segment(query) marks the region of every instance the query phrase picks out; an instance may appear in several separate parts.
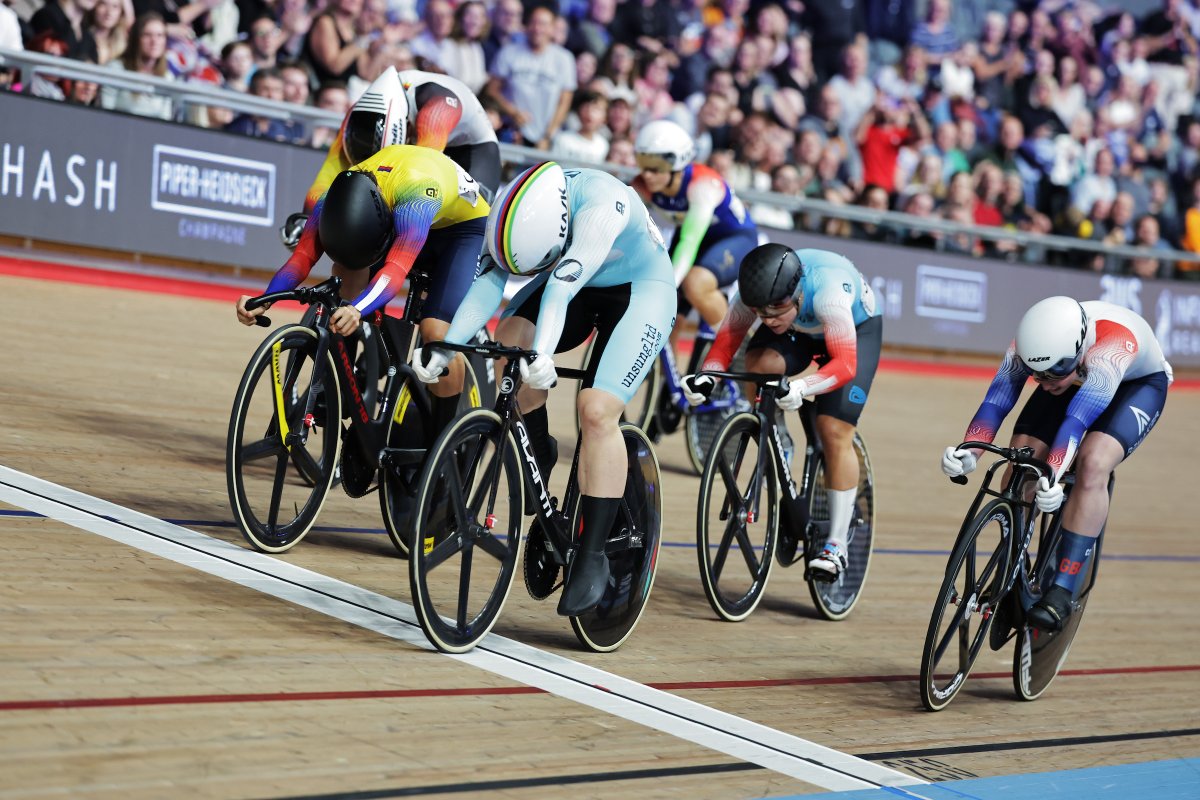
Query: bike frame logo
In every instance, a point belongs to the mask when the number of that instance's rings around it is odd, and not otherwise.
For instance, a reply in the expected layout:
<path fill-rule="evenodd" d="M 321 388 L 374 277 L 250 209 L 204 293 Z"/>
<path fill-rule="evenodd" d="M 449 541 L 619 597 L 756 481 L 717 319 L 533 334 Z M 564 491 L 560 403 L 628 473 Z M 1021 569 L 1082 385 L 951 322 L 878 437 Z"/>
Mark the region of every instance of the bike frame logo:
<path fill-rule="evenodd" d="M 154 145 L 150 207 L 157 211 L 222 220 L 256 226 L 274 225 L 276 178 L 276 164 L 166 145 Z"/>
<path fill-rule="evenodd" d="M 554 513 L 548 494 L 548 491 L 542 476 L 536 459 L 533 454 L 531 441 L 524 425 L 520 420 L 514 421 L 514 426 L 517 431 L 523 456 L 529 469 L 530 476 L 538 492 L 538 501 L 547 515 Z"/>

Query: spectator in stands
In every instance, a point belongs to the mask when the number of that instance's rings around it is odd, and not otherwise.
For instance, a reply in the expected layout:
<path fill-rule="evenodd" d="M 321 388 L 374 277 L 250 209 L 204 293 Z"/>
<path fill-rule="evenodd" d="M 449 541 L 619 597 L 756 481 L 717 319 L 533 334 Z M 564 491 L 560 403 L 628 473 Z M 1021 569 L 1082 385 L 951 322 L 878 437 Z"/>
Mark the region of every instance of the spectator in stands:
<path fill-rule="evenodd" d="M 919 188 L 930 193 L 933 197 L 939 203 L 945 199 L 947 188 L 947 177 L 942 158 L 936 151 L 926 148 L 921 156 L 911 181 L 910 186 Z"/>
<path fill-rule="evenodd" d="M 95 0 L 46 0 L 45 4 L 32 16 L 30 23 L 31 30 L 35 34 L 49 33 L 66 45 L 66 57 L 98 62 L 97 44 L 84 23 L 85 17 L 95 4 Z"/>
<path fill-rule="evenodd" d="M 891 194 L 896 188 L 897 164 L 901 149 L 906 146 L 919 146 L 930 138 L 929 126 L 915 100 L 911 98 L 901 101 L 882 95 L 862 119 L 856 132 L 856 139 L 862 159 L 864 183 L 878 185 Z"/>
<path fill-rule="evenodd" d="M 1152 251 L 1160 253 L 1170 252 L 1171 246 L 1161 238 L 1158 221 L 1154 216 L 1147 214 L 1138 218 L 1135 225 L 1134 245 Z M 1129 260 L 1128 273 L 1143 279 L 1163 279 L 1173 277 L 1171 273 L 1171 262 L 1161 257 L 1152 257 L 1148 255 L 1144 257 L 1135 257 Z"/>
<path fill-rule="evenodd" d="M 245 92 L 249 90 L 250 76 L 254 70 L 253 50 L 246 41 L 236 41 L 228 44 L 221 50 L 220 65 L 224 80 L 223 87 L 232 91 Z"/>
<path fill-rule="evenodd" d="M 1082 74 L 1081 83 L 1084 93 L 1086 107 L 1094 109 L 1100 106 L 1102 97 L 1107 90 L 1107 80 L 1103 69 L 1097 65 L 1093 64 L 1085 67 Z"/>
<path fill-rule="evenodd" d="M 486 90 L 496 101 L 517 130 L 524 144 L 546 150 L 565 120 L 576 88 L 574 60 L 569 51 L 551 41 L 557 14 L 548 7 L 535 7 L 529 16 L 525 42 L 505 45 L 497 55 L 491 70 L 492 77 Z"/>
<path fill-rule="evenodd" d="M 1180 245 L 1181 249 L 1196 254 L 1200 255 L 1200 175 L 1192 181 L 1190 188 L 1191 196 L 1191 203 L 1184 213 Z M 1200 278 L 1200 262 L 1194 261 L 1179 261 L 1176 265 L 1176 275 L 1180 277 L 1194 280 Z"/>
<path fill-rule="evenodd" d="M 916 45 L 910 45 L 904 49 L 900 64 L 884 66 L 876 75 L 876 83 L 880 92 L 884 95 L 898 102 L 910 99 L 919 100 L 923 95 L 928 84 L 929 77 L 924 50 Z"/>
<path fill-rule="evenodd" d="M 318 88 L 314 98 L 314 105 L 318 108 L 336 114 L 339 120 L 344 118 L 350 107 L 349 95 L 345 84 L 337 81 L 331 81 L 323 84 Z M 338 127 L 319 126 L 313 129 L 310 143 L 312 147 L 322 150 L 326 150 L 333 144 L 338 132 Z"/>
<path fill-rule="evenodd" d="M 997 141 L 987 158 L 997 164 L 1004 172 L 1015 171 L 1020 175 L 1025 185 L 1027 201 L 1036 205 L 1039 186 L 1043 173 L 1025 147 L 1025 133 L 1023 124 L 1016 116 L 1006 115 L 1001 122 Z"/>
<path fill-rule="evenodd" d="M 637 133 L 634 124 L 634 114 L 632 106 L 623 96 L 609 99 L 606 121 L 606 136 L 610 141 L 625 138 L 633 139 Z"/>
<path fill-rule="evenodd" d="M 1150 214 L 1158 220 L 1162 237 L 1173 249 L 1180 246 L 1182 232 L 1180 223 L 1181 219 L 1176 199 L 1171 195 L 1168 182 L 1165 176 L 1160 174 L 1155 174 L 1146 181 L 1149 191 L 1149 201 L 1146 208 L 1146 213 Z"/>
<path fill-rule="evenodd" d="M 972 166 L 987 155 L 987 147 L 978 139 L 978 127 L 974 119 L 966 116 L 955 121 L 958 132 L 958 147 L 968 162 Z"/>
<path fill-rule="evenodd" d="M 749 211 L 751 219 L 758 225 L 784 230 L 791 230 L 796 227 L 795 212 L 779 206 L 759 203 L 751 206 Z M 801 181 L 799 172 L 793 164 L 782 164 L 776 167 L 771 177 L 771 191 L 786 196 L 799 197 L 801 193 Z"/>
<path fill-rule="evenodd" d="M 934 200 L 926 191 L 916 190 L 906 196 L 900 210 L 914 216 L 924 218 L 934 218 Z M 904 230 L 900 235 L 902 243 L 907 246 L 926 249 L 934 249 L 937 244 L 937 238 L 928 230 L 913 228 Z"/>
<path fill-rule="evenodd" d="M 35 73 L 28 81 L 28 87 L 25 91 L 32 96 L 60 101 L 65 99 L 65 86 L 64 79 L 51 75 L 46 75 L 42 73 Z M 31 38 L 29 51 L 64 58 L 68 56 L 68 45 L 52 31 L 46 30 Z"/>
<path fill-rule="evenodd" d="M 786 13 L 778 3 L 773 2 L 759 6 L 755 15 L 750 36 L 758 41 L 764 68 L 773 71 L 782 66 L 789 56 L 789 21 Z"/>
<path fill-rule="evenodd" d="M 811 34 L 813 46 L 813 64 L 822 86 L 843 68 L 845 48 L 857 40 L 863 39 L 865 21 L 862 0 L 841 0 L 837 2 L 804 2 L 801 19 L 802 27 Z"/>
<path fill-rule="evenodd" d="M 283 42 L 276 57 L 290 60 L 303 59 L 307 42 L 307 37 L 312 25 L 312 17 L 309 12 L 307 0 L 278 0 L 276 6 Z"/>
<path fill-rule="evenodd" d="M 808 34 L 801 32 L 790 38 L 787 57 L 783 63 L 775 67 L 772 74 L 779 89 L 794 89 L 803 95 L 806 107 L 812 105 L 817 99 L 818 82 L 813 62 L 812 40 Z"/>
<path fill-rule="evenodd" d="M 1073 120 L 1077 114 L 1087 109 L 1087 97 L 1085 89 L 1079 80 L 1079 62 L 1074 57 L 1067 55 L 1060 59 L 1058 63 L 1057 82 L 1057 94 L 1052 107 L 1064 129 L 1069 129 Z"/>
<path fill-rule="evenodd" d="M 313 68 L 315 77 L 319 83 L 332 80 L 347 82 L 353 77 L 361 76 L 360 68 L 365 67 L 370 41 L 365 37 L 359 38 L 356 24 L 363 7 L 363 0 L 332 0 L 322 13 L 314 18 L 305 43 L 305 56 Z"/>
<path fill-rule="evenodd" d="M 1006 173 L 1003 179 L 1003 191 L 998 207 L 1004 228 L 1012 230 L 1040 234 L 1047 234 L 1051 232 L 1050 219 L 1025 202 L 1023 181 L 1017 173 Z M 1020 244 L 1011 240 L 998 240 L 990 243 L 990 247 L 1002 255 L 1013 256 L 1020 252 Z"/>
<path fill-rule="evenodd" d="M 861 240 L 893 244 L 899 241 L 900 235 L 896 228 L 890 224 L 878 222 L 855 221 L 851 223 L 850 238 Z M 890 197 L 888 192 L 881 187 L 869 184 L 860 192 L 857 204 L 864 207 L 875 211 L 886 212 L 890 210 Z"/>
<path fill-rule="evenodd" d="M 634 90 L 637 97 L 635 107 L 635 126 L 640 127 L 648 122 L 665 118 L 672 113 L 675 103 L 669 91 L 671 83 L 670 60 L 664 53 L 643 55 L 637 78 L 634 81 Z"/>
<path fill-rule="evenodd" d="M 268 116 L 262 116 L 243 112 L 225 127 L 226 131 L 256 138 L 263 138 L 278 141 L 290 141 L 294 133 L 282 120 Z M 254 96 L 273 101 L 282 102 L 284 98 L 284 82 L 278 69 L 274 68 L 258 69 L 251 78 L 249 93 Z"/>
<path fill-rule="evenodd" d="M 936 236 L 936 249 L 944 252 L 974 256 L 982 255 L 982 247 L 977 237 L 965 230 L 954 230 L 956 231 L 942 233 Z M 969 207 L 963 204 L 955 202 L 947 202 L 941 211 L 941 216 L 948 221 L 955 222 L 962 226 L 970 226 L 972 222 L 972 213 Z"/>
<path fill-rule="evenodd" d="M 1136 203 L 1131 193 L 1119 191 L 1112 203 L 1111 210 L 1108 220 L 1108 230 L 1104 237 L 1105 244 L 1118 245 L 1130 244 L 1134 242 L 1136 233 L 1135 224 Z"/>
<path fill-rule="evenodd" d="M 23 37 L 21 31 L 21 19 L 16 13 L 4 3 L 0 1 L 0 49 L 5 49 L 13 51 L 24 51 Z M 7 70 L 0 70 L 0 88 L 4 88 L 11 79 L 11 72 Z"/>
<path fill-rule="evenodd" d="M 959 127 L 955 122 L 947 120 L 939 124 L 934 131 L 933 142 L 924 148 L 923 153 L 937 156 L 942 170 L 941 183 L 947 182 L 955 173 L 971 170 L 971 166 L 966 155 L 959 147 Z"/>
<path fill-rule="evenodd" d="M 71 104 L 92 107 L 99 107 L 99 85 L 94 82 L 81 79 L 70 80 L 65 92 L 65 101 Z"/>
<path fill-rule="evenodd" d="M 147 12 L 136 19 L 130 31 L 130 43 L 122 57 L 109 63 L 110 68 L 160 77 L 166 79 L 172 79 L 165 57 L 167 41 L 166 25 L 161 15 L 155 12 Z M 125 89 L 106 85 L 101 89 L 101 104 L 104 108 L 132 114 L 169 120 L 173 115 L 173 104 L 170 97 Z"/>
<path fill-rule="evenodd" d="M 251 22 L 246 41 L 250 44 L 255 68 L 262 69 L 280 66 L 278 56 L 279 51 L 285 41 L 284 34 L 276 23 L 274 18 L 268 14 L 257 18 Z"/>
<path fill-rule="evenodd" d="M 277 67 L 281 79 L 283 83 L 283 94 L 282 98 L 285 102 L 305 106 L 309 105 L 311 94 L 310 76 L 305 66 L 299 62 L 285 62 Z"/>
<path fill-rule="evenodd" d="M 240 13 L 235 0 L 204 0 L 206 10 L 192 22 L 192 27 L 200 43 L 211 52 L 218 52 L 229 43 L 239 40 L 239 29 Z"/>
<path fill-rule="evenodd" d="M 1090 213 L 1098 199 L 1112 204 L 1118 191 L 1114 177 L 1115 163 L 1112 153 L 1108 148 L 1102 148 L 1095 153 L 1093 169 L 1081 177 L 1071 188 L 1071 206 L 1084 214 Z"/>
<path fill-rule="evenodd" d="M 634 83 L 636 76 L 637 61 L 634 51 L 627 44 L 615 42 L 601 60 L 598 71 L 598 79 L 603 82 L 606 95 L 611 102 L 620 98 L 634 104 L 637 99 Z"/>
<path fill-rule="evenodd" d="M 672 89 L 672 95 L 678 100 L 686 101 L 706 91 L 715 70 L 725 70 L 730 77 L 730 84 L 732 88 L 732 73 L 728 71 L 733 62 L 733 57 L 738 41 L 738 35 L 735 29 L 723 24 L 714 24 L 704 29 L 701 48 L 684 56 L 674 74 Z M 737 96 L 731 97 L 736 108 Z"/>
<path fill-rule="evenodd" d="M 671 61 L 671 67 L 678 63 L 674 51 L 679 31 L 679 27 L 672 4 L 655 0 L 626 0 L 619 4 L 610 28 L 614 40 L 635 46 L 639 51 L 652 54 L 665 54 Z"/>
<path fill-rule="evenodd" d="M 102 65 L 122 55 L 128 43 L 129 30 L 132 23 L 132 7 L 127 0 L 96 0 L 95 4 L 85 17 L 84 24 L 95 42 L 97 51 L 96 63 Z"/>
<path fill-rule="evenodd" d="M 705 162 L 713 151 L 727 149 L 731 146 L 732 134 L 733 108 L 726 95 L 715 92 L 707 95 L 696 116 L 694 128 L 691 132 L 696 145 L 696 161 Z"/>
<path fill-rule="evenodd" d="M 1008 21 L 1004 14 L 992 10 L 986 15 L 982 35 L 971 64 L 975 78 L 975 93 L 986 101 L 990 108 L 1004 108 L 1010 106 L 1012 81 L 1017 77 L 1018 62 L 1014 57 L 1014 47 L 1007 39 Z"/>
<path fill-rule="evenodd" d="M 914 25 L 910 38 L 910 44 L 920 46 L 926 51 L 928 63 L 938 65 L 961 48 L 961 42 L 952 22 L 952 0 L 931 0 L 928 7 L 927 19 Z"/>
<path fill-rule="evenodd" d="M 857 130 L 859 123 L 875 103 L 876 93 L 875 85 L 866 74 L 867 60 L 865 48 L 857 44 L 846 47 L 843 53 L 842 70 L 826 84 L 840 97 L 841 115 L 839 121 L 843 130 L 852 132 Z"/>
<path fill-rule="evenodd" d="M 489 33 L 483 44 L 487 69 L 491 73 L 497 54 L 504 45 L 521 43 L 525 41 L 524 10 L 521 0 L 497 0 L 492 8 L 492 19 Z"/>
<path fill-rule="evenodd" d="M 1067 130 L 1055 110 L 1059 88 L 1054 78 L 1050 76 L 1039 76 L 1032 82 L 1027 104 L 1018 111 L 1024 131 L 1028 132 L 1029 138 L 1039 139 L 1053 137 Z"/>
<path fill-rule="evenodd" d="M 589 53 L 598 60 L 608 51 L 614 40 L 611 29 L 616 14 L 617 4 L 616 0 L 590 0 L 585 16 L 575 21 L 571 28 L 566 47 L 577 56 L 585 52 Z"/>
<path fill-rule="evenodd" d="M 468 0 L 459 5 L 454 13 L 454 23 L 448 47 L 444 48 L 444 67 L 447 73 L 460 80 L 477 95 L 483 89 L 488 79 L 483 43 L 489 34 L 489 23 L 486 6 L 479 0 Z"/>
<path fill-rule="evenodd" d="M 449 51 L 454 47 L 452 37 L 455 9 L 448 0 L 427 0 L 424 9 L 424 30 L 409 43 L 413 53 L 416 57 L 425 59 L 427 63 L 443 71 L 447 70 Z"/>
<path fill-rule="evenodd" d="M 635 143 L 632 139 L 626 138 L 614 139 L 610 144 L 607 159 L 608 163 L 630 168 L 636 168 L 637 166 Z"/>
<path fill-rule="evenodd" d="M 606 160 L 609 148 L 609 141 L 602 134 L 608 108 L 608 101 L 603 95 L 583 88 L 574 95 L 573 112 L 578 125 L 574 130 L 562 130 L 553 138 L 552 149 L 558 158 L 575 160 L 600 164 Z"/>

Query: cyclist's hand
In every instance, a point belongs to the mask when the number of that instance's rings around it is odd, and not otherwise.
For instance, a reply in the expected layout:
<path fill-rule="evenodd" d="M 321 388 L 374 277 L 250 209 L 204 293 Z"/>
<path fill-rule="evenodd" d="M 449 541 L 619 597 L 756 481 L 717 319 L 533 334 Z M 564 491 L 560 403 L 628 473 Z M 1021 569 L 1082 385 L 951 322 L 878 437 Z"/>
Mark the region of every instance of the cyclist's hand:
<path fill-rule="evenodd" d="M 945 448 L 941 463 L 943 473 L 949 477 L 956 477 L 968 474 L 975 470 L 977 463 L 977 458 L 972 451 L 964 449 L 960 450 L 952 446 Z"/>
<path fill-rule="evenodd" d="M 441 350 L 424 351 L 423 348 L 416 348 L 413 353 L 412 366 L 418 378 L 424 383 L 435 383 L 439 381 L 449 362 L 449 356 L 445 351 Z"/>
<path fill-rule="evenodd" d="M 1041 512 L 1049 514 L 1058 510 L 1062 503 L 1064 495 L 1062 485 L 1058 483 L 1051 485 L 1047 478 L 1043 477 L 1038 479 L 1038 486 L 1035 496 L 1036 505 Z"/>
<path fill-rule="evenodd" d="M 308 214 L 301 212 L 297 212 L 290 215 L 280 229 L 280 237 L 283 244 L 290 249 L 294 250 L 298 243 L 302 232 L 308 218 Z"/>
<path fill-rule="evenodd" d="M 688 403 L 692 406 L 698 406 L 707 401 L 716 387 L 716 380 L 713 376 L 689 374 L 684 376 L 681 380 L 682 391 Z"/>
<path fill-rule="evenodd" d="M 808 387 L 805 382 L 797 380 L 789 383 L 787 393 L 778 399 L 777 404 L 780 409 L 786 412 L 797 410 L 803 403 L 807 399 L 812 398 L 808 393 Z"/>
<path fill-rule="evenodd" d="M 247 301 L 252 298 L 247 295 L 242 295 L 238 300 L 236 304 L 236 311 L 238 320 L 243 324 L 249 326 L 253 326 L 257 317 L 261 316 L 270 306 L 270 304 L 263 305 L 252 310 L 247 310 L 245 306 Z"/>
<path fill-rule="evenodd" d="M 344 305 L 337 309 L 330 318 L 330 328 L 333 332 L 343 336 L 350 336 L 358 329 L 361 319 L 361 312 L 354 305 Z"/>
<path fill-rule="evenodd" d="M 531 363 L 525 359 L 521 359 L 519 363 L 520 371 L 523 379 L 530 388 L 541 390 L 551 389 L 557 383 L 557 374 L 553 360 L 549 355 L 540 354 Z"/>

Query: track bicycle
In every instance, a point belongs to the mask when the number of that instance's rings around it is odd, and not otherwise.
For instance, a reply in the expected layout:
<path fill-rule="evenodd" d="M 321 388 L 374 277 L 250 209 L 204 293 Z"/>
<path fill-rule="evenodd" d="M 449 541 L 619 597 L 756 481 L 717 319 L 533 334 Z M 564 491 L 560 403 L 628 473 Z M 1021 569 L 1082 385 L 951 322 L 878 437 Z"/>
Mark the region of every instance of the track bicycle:
<path fill-rule="evenodd" d="M 702 474 L 708 455 L 708 448 L 716 433 L 728 418 L 739 411 L 747 410 L 750 405 L 737 384 L 727 381 L 717 387 L 709 398 L 699 406 L 691 407 L 685 398 L 672 347 L 668 344 L 662 348 L 649 369 L 638 391 L 628 405 L 624 419 L 645 431 L 652 441 L 658 441 L 662 435 L 674 433 L 683 421 L 689 458 L 696 475 Z M 706 356 L 715 338 L 715 332 L 701 319 L 684 375 L 696 372 Z M 597 340 L 593 337 L 585 349 L 584 364 L 589 363 Z"/>
<path fill-rule="evenodd" d="M 1064 503 L 1052 514 L 1034 514 L 1033 485 L 1041 476 L 1053 480 L 1054 468 L 1033 456 L 1032 448 L 1006 448 L 983 442 L 967 441 L 955 449 L 980 449 L 1002 457 L 987 470 L 976 496 L 965 517 L 952 550 L 927 631 L 921 663 L 921 699 L 929 711 L 943 710 L 960 692 L 985 643 L 998 652 L 1010 639 L 1017 639 L 1013 660 L 1013 687 L 1018 698 L 1031 701 L 1041 696 L 1061 669 L 1082 618 L 1091 589 L 1095 583 L 1104 531 L 1100 532 L 1083 578 L 1072 599 L 1073 611 L 1059 632 L 1047 632 L 1027 625 L 1026 614 L 1054 582 L 1058 566 L 1056 562 L 1061 532 L 1061 514 L 1074 484 L 1074 473 L 1064 475 Z M 999 491 L 990 488 L 995 474 L 1003 466 L 1009 470 Z M 1116 475 L 1110 475 L 1108 487 L 1110 499 Z M 1036 555 L 1029 554 L 1036 533 Z M 966 475 L 951 479 L 965 485 Z"/>
<path fill-rule="evenodd" d="M 731 623 L 747 618 L 761 602 L 774 561 L 784 568 L 818 556 L 829 534 L 825 453 L 816 429 L 816 403 L 806 402 L 799 411 L 805 440 L 805 458 L 796 483 L 789 460 L 782 418 L 777 415 L 777 399 L 787 393 L 787 377 L 773 374 L 705 371 L 699 374 L 757 385 L 755 410 L 730 416 L 712 442 L 698 495 L 697 554 L 705 594 L 716 615 Z M 856 605 L 866 579 L 873 550 L 875 519 L 874 475 L 865 442 L 856 430 L 852 444 L 859 462 L 859 484 L 846 546 L 848 566 L 833 582 L 806 571 L 805 578 L 813 601 L 821 615 L 828 620 L 843 620 Z"/>
<path fill-rule="evenodd" d="M 416 518 L 417 537 L 409 561 L 410 588 L 420 625 L 431 643 L 443 652 L 460 653 L 472 649 L 493 627 L 508 596 L 520 564 L 530 596 L 543 601 L 562 585 L 559 575 L 574 555 L 580 494 L 577 477 L 580 453 L 578 440 L 561 506 L 550 494 L 515 399 L 521 382 L 519 360 L 536 358 L 535 352 L 490 342 L 459 345 L 435 341 L 426 347 L 476 353 L 493 359 L 506 358 L 494 408 L 466 410 L 442 432 L 431 448 L 420 478 Z M 626 422 L 620 426 L 626 449 L 626 485 L 606 548 L 611 574 L 603 598 L 593 610 L 569 619 L 579 642 L 594 652 L 613 651 L 626 641 L 643 614 L 654 581 L 661 542 L 662 504 L 658 463 L 652 445 L 642 430 Z M 522 534 L 526 495 L 532 500 L 534 518 L 526 541 Z M 559 378 L 588 378 L 592 365 L 588 370 L 558 369 Z"/>
<path fill-rule="evenodd" d="M 317 285 L 263 295 L 246 301 L 248 310 L 279 301 L 296 301 L 308 307 L 301 323 L 284 325 L 269 334 L 251 357 L 235 396 L 226 445 L 226 474 L 230 504 L 240 531 L 251 545 L 262 552 L 281 553 L 296 545 L 311 529 L 336 479 L 350 497 L 360 497 L 377 488 L 389 537 L 402 555 L 408 552 L 416 477 L 432 437 L 429 395 L 408 364 L 429 274 L 414 270 L 403 314 L 399 319 L 377 312 L 364 320 L 351 340 L 329 332 L 329 318 L 342 302 L 339 296 L 340 278 L 333 277 Z M 466 364 L 461 404 L 479 406 L 491 383 L 480 384 L 470 362 Z M 378 481 L 381 454 L 386 450 L 390 467 Z M 271 320 L 261 315 L 256 324 L 267 327 Z"/>

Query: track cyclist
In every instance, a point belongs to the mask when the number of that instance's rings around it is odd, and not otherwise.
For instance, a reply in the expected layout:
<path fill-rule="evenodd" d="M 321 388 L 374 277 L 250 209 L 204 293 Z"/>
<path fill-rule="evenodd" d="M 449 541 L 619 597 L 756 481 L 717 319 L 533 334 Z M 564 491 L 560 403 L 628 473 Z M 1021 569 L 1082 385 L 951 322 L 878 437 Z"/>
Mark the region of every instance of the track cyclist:
<path fill-rule="evenodd" d="M 557 379 L 552 355 L 579 347 L 595 328 L 597 339 L 593 352 L 594 380 L 579 392 L 577 403 L 581 430 L 579 546 L 569 566 L 557 613 L 575 617 L 595 607 L 610 576 L 605 545 L 624 491 L 625 472 L 611 468 L 626 458 L 619 422 L 625 406 L 638 387 L 673 327 L 676 289 L 664 241 L 635 192 L 604 171 L 589 169 L 564 169 L 554 162 L 544 162 L 525 170 L 499 192 L 487 221 L 486 248 L 481 257 L 481 274 L 468 293 L 445 338 L 452 343 L 464 343 L 483 327 L 500 305 L 509 275 L 537 275 L 512 298 L 496 330 L 496 339 L 503 344 L 534 350 L 539 356 L 520 365 L 524 382 L 517 397 L 543 478 L 556 459 L 556 447 L 548 432 L 546 395 Z M 419 378 L 435 382 L 447 361 L 442 350 L 412 359 Z"/>
<path fill-rule="evenodd" d="M 1109 507 L 1108 482 L 1110 473 L 1139 446 L 1161 415 L 1173 373 L 1149 324 L 1138 314 L 1111 303 L 1056 296 L 1039 301 L 1026 312 L 983 401 L 967 429 L 964 441 L 992 441 L 1001 423 L 1016 404 L 1028 376 L 1038 384 L 1015 423 L 1011 447 L 1032 447 L 1035 456 L 1046 460 L 1055 468 L 1055 481 L 1040 478 L 1034 498 L 1041 513 L 1056 512 L 1064 498 L 1059 480 L 1072 464 L 1076 464 L 1075 484 L 1062 515 L 1062 532 L 1054 584 L 1028 614 L 1030 624 L 1045 631 L 1060 631 L 1072 611 L 1072 598 L 1092 556 L 1096 539 L 1105 524 Z M 950 478 L 972 472 L 977 464 L 977 452 L 949 447 L 943 453 L 942 470 Z"/>
<path fill-rule="evenodd" d="M 397 71 L 393 65 L 376 78 L 349 110 L 305 199 L 303 211 L 289 216 L 280 233 L 285 245 L 295 248 L 307 216 L 338 174 L 372 156 L 384 147 L 396 144 L 413 144 L 442 151 L 476 180 L 485 199 L 492 198 L 500 182 L 501 162 L 497 137 L 488 117 L 478 99 L 463 82 L 449 75 L 415 70 Z"/>
<path fill-rule="evenodd" d="M 419 327 L 423 341 L 443 339 L 450 321 L 475 277 L 489 208 L 472 178 L 447 156 L 429 148 L 393 144 L 339 174 L 315 204 L 292 254 L 268 284 L 266 292 L 287 291 L 304 281 L 323 252 L 328 254 L 343 274 L 342 296 L 355 298 L 330 316 L 330 330 L 346 337 L 357 331 L 362 316 L 381 309 L 397 294 L 410 270 L 417 266 L 432 276 Z M 462 360 L 455 359 L 449 380 L 432 389 L 434 430 L 439 430 L 454 416 L 463 380 Z M 248 295 L 237 300 L 237 317 L 243 324 L 252 325 L 266 307 L 246 311 Z"/>
<path fill-rule="evenodd" d="M 743 204 L 719 173 L 706 165 L 694 163 L 695 149 L 691 136 L 679 125 L 668 120 L 658 120 L 644 125 L 635 140 L 635 154 L 640 173 L 631 184 L 644 201 L 665 212 L 677 226 L 670 249 L 676 282 L 683 295 L 679 311 L 680 319 L 693 307 L 714 331 L 724 318 L 729 306 L 721 289 L 735 282 L 741 261 L 758 243 L 758 230 Z"/>
<path fill-rule="evenodd" d="M 871 287 L 848 258 L 833 252 L 815 249 L 794 250 L 771 242 L 754 248 L 740 263 L 737 292 L 701 370 L 725 371 L 756 318 L 763 322 L 747 344 L 746 365 L 747 371 L 797 376 L 815 360 L 819 368 L 811 374 L 790 379 L 788 393 L 777 402 L 782 411 L 797 410 L 806 399 L 817 402 L 817 432 L 823 444 L 826 458 L 830 533 L 820 553 L 807 564 L 807 576 L 834 582 L 847 567 L 846 545 L 859 483 L 859 463 L 852 444 L 857 422 L 864 408 L 879 361 L 883 326 Z M 685 376 L 682 381 L 685 396 L 692 405 L 703 403 L 716 387 L 715 377 L 699 374 Z"/>

